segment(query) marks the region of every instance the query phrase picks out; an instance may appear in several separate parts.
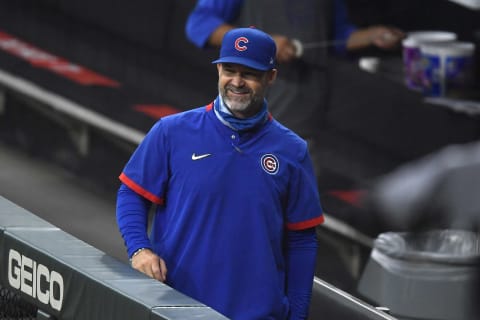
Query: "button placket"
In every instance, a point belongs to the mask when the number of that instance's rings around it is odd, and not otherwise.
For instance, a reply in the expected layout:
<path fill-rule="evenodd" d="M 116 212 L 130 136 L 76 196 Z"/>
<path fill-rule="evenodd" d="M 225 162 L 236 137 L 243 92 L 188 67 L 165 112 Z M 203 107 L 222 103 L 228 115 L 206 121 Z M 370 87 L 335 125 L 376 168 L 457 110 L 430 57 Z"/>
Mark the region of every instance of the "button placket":
<path fill-rule="evenodd" d="M 232 133 L 230 136 L 232 142 L 231 143 L 231 144 L 235 149 L 237 151 L 240 153 L 242 153 L 242 151 L 239 147 L 238 145 L 240 140 L 239 137 L 239 135 L 235 133 Z"/>

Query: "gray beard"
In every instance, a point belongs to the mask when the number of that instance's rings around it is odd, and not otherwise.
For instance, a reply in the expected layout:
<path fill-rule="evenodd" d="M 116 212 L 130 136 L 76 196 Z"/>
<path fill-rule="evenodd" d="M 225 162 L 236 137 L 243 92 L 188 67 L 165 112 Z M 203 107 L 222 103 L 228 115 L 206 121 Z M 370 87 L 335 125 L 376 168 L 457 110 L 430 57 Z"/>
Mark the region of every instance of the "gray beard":
<path fill-rule="evenodd" d="M 247 110 L 251 103 L 251 101 L 248 101 L 248 103 L 238 102 L 233 102 L 234 104 L 234 106 L 239 107 L 240 105 L 240 108 L 232 108 L 232 105 L 229 99 L 225 97 L 222 97 L 224 104 L 229 111 L 232 112 L 232 110 L 242 111 Z"/>
<path fill-rule="evenodd" d="M 234 115 L 233 114 L 232 110 L 236 110 L 234 111 L 240 113 L 247 111 L 248 110 L 252 115 L 256 114 L 263 104 L 263 99 L 259 99 L 255 96 L 251 99 L 245 102 L 240 102 L 234 101 L 233 103 L 237 104 L 238 105 L 236 106 L 241 105 L 242 109 L 233 109 L 231 103 L 232 101 L 228 98 L 224 92 L 220 91 L 220 95 L 225 106 L 232 115 Z M 259 108 L 254 108 L 257 110 L 252 110 L 257 104 Z"/>

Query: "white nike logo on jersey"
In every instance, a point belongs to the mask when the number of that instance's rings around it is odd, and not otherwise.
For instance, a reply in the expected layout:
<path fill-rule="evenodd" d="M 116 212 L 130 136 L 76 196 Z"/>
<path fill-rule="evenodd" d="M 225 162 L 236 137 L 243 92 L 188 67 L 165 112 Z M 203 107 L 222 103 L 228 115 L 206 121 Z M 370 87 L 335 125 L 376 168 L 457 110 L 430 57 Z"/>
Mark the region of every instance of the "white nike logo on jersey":
<path fill-rule="evenodd" d="M 207 157 L 211 155 L 212 154 L 207 153 L 207 154 L 196 155 L 194 152 L 192 155 L 192 160 L 199 160 Z"/>

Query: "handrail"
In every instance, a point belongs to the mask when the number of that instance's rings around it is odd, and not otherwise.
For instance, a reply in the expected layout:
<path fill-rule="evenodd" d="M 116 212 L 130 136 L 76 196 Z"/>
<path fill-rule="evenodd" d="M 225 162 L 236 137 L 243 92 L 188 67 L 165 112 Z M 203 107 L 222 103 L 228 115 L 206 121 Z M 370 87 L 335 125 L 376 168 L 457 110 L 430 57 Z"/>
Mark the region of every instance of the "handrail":
<path fill-rule="evenodd" d="M 39 102 L 47 105 L 55 110 L 81 121 L 92 127 L 97 128 L 116 136 L 130 143 L 137 145 L 143 140 L 145 133 L 118 122 L 91 110 L 60 95 L 50 92 L 31 82 L 22 78 L 13 75 L 3 70 L 0 70 L 0 84 L 7 88 L 21 93 Z"/>
<path fill-rule="evenodd" d="M 374 239 L 354 228 L 348 224 L 328 214 L 324 214 L 325 218 L 325 222 L 320 226 L 341 235 L 346 238 L 352 240 L 356 243 L 361 244 L 368 248 L 373 248 Z"/>
<path fill-rule="evenodd" d="M 332 308 L 331 302 L 328 304 L 318 301 L 322 299 L 329 302 L 333 301 L 337 303 L 336 307 L 340 312 L 342 309 L 344 314 L 350 316 L 355 316 L 355 319 L 384 320 L 398 320 L 396 318 L 378 308 L 374 307 L 358 298 L 353 296 L 334 286 L 324 281 L 319 278 L 315 277 L 314 281 L 312 305 L 318 307 L 318 315 L 315 314 L 315 308 L 311 308 L 311 314 L 313 310 L 313 314 L 309 315 L 311 319 L 319 319 L 323 318 L 321 314 L 326 308 Z"/>

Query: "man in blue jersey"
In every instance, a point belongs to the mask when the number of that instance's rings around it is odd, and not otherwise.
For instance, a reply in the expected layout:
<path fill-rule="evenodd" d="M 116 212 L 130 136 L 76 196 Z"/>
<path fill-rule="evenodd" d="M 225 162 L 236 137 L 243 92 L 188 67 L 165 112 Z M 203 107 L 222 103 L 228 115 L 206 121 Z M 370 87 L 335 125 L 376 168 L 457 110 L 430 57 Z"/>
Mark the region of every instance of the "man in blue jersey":
<path fill-rule="evenodd" d="M 276 78 L 275 58 L 276 48 L 274 40 L 267 34 L 255 28 L 237 28 L 226 33 L 221 46 L 219 59 L 214 61 L 218 71 L 218 97 L 208 105 L 161 119 L 152 128 L 129 160 L 120 176 L 122 184 L 118 192 L 117 207 L 117 221 L 134 268 L 161 281 L 211 307 L 232 319 L 306 319 L 310 302 L 317 247 L 315 227 L 323 222 L 322 210 L 306 142 L 269 115 L 265 94 Z M 147 233 L 148 212 L 151 203 L 157 206 L 150 237 Z"/>

